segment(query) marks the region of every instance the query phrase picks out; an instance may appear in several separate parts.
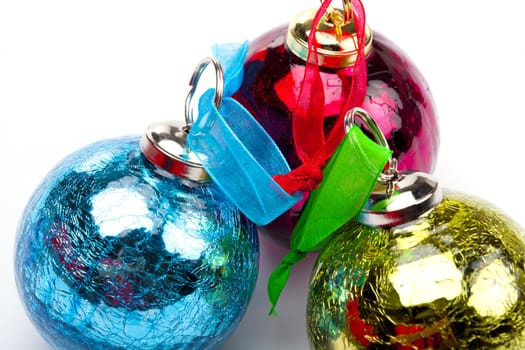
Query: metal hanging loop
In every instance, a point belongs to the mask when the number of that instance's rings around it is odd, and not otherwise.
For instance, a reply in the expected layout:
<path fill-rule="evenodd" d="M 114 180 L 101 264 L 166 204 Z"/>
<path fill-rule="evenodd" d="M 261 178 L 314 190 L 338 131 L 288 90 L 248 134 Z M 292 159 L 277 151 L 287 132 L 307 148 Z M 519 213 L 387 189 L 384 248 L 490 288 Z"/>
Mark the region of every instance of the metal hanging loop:
<path fill-rule="evenodd" d="M 342 0 L 342 9 L 334 8 L 331 3 L 325 15 L 325 20 L 334 24 L 335 26 L 340 27 L 352 21 L 353 16 L 351 0 Z M 321 3 L 324 3 L 326 1 L 332 1 L 330 0 L 320 0 Z"/>
<path fill-rule="evenodd" d="M 224 92 L 224 72 L 220 62 L 210 56 L 200 61 L 196 67 L 190 79 L 189 84 L 191 88 L 185 100 L 185 117 L 186 127 L 189 131 L 194 121 L 193 116 L 193 111 L 191 104 L 199 81 L 206 68 L 211 64 L 215 70 L 215 89 L 214 102 L 218 110 L 220 110 L 222 103 Z"/>
<path fill-rule="evenodd" d="M 390 149 L 386 138 L 373 118 L 367 111 L 359 107 L 355 107 L 347 112 L 344 119 L 344 127 L 347 134 L 353 126 L 356 125 L 356 119 L 360 119 L 362 123 L 366 126 L 368 130 L 371 134 L 375 142 L 384 147 Z M 388 167 L 380 174 L 380 180 L 384 182 L 393 182 L 398 178 L 399 174 L 397 168 L 397 159 L 391 156 L 388 162 Z"/>

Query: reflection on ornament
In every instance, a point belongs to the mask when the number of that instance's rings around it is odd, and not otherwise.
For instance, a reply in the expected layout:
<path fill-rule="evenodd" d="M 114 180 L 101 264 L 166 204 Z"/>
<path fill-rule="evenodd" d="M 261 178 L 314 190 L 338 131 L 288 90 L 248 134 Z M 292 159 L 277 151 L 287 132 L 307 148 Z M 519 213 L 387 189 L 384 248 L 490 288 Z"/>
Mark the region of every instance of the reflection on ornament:
<path fill-rule="evenodd" d="M 510 220 L 486 203 L 469 196 L 447 191 L 442 202 L 433 209 L 413 220 L 384 228 L 363 225 L 354 220 L 344 226 L 320 253 L 312 276 L 308 298 L 307 315 L 308 332 L 311 345 L 314 349 L 519 349 L 525 348 L 525 272 L 523 262 L 525 244 L 522 231 Z"/>
<path fill-rule="evenodd" d="M 457 269 L 450 251 L 442 254 L 430 255 L 428 257 L 420 258 L 412 262 L 397 266 L 388 277 L 390 282 L 400 298 L 401 304 L 405 307 L 413 306 L 431 302 L 436 299 L 443 298 L 447 300 L 452 300 L 461 294 L 462 286 L 462 273 Z M 424 251 L 430 251 L 432 247 L 418 246 Z"/>
<path fill-rule="evenodd" d="M 29 315 L 47 341 L 59 349 L 209 349 L 221 343 L 237 325 L 245 311 L 256 281 L 258 264 L 258 244 L 254 225 L 246 221 L 213 183 L 197 182 L 173 175 L 154 166 L 139 150 L 140 137 L 129 137 L 95 143 L 69 156 L 50 173 L 33 195 L 20 223 L 16 246 L 16 273 L 18 288 Z"/>

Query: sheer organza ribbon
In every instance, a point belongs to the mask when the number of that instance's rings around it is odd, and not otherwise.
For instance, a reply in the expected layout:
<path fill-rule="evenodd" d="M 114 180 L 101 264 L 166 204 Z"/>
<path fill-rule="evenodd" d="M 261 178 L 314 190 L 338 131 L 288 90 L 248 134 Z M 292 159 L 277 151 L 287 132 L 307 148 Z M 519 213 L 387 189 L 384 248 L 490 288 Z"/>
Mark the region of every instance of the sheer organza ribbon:
<path fill-rule="evenodd" d="M 215 89 L 209 89 L 199 98 L 198 118 L 194 121 L 188 136 L 188 143 L 192 151 L 197 157 L 216 184 L 235 205 L 252 221 L 258 225 L 266 225 L 298 202 L 301 198 L 300 192 L 290 194 L 281 188 L 271 177 L 278 174 L 288 173 L 290 169 L 283 155 L 270 137 L 247 110 L 230 96 L 239 88 L 243 78 L 243 65 L 247 50 L 247 43 L 217 45 L 213 47 L 214 54 L 224 71 L 224 96 L 219 110 L 214 102 Z"/>
<path fill-rule="evenodd" d="M 352 69 L 350 91 L 341 105 L 340 112 L 332 129 L 327 139 L 325 137 L 323 125 L 325 116 L 325 102 L 323 84 L 319 68 L 317 55 L 318 43 L 316 39 L 317 27 L 333 0 L 325 0 L 316 13 L 308 39 L 308 45 L 309 49 L 303 81 L 297 104 L 293 112 L 292 126 L 294 143 L 296 151 L 303 164 L 289 173 L 280 175 L 274 177 L 275 181 L 286 191 L 291 194 L 300 191 L 310 191 L 318 186 L 322 180 L 321 171 L 326 162 L 332 155 L 343 139 L 345 134 L 343 123 L 344 116 L 348 110 L 361 104 L 366 94 L 367 79 L 365 51 L 364 53 L 366 20 L 364 8 L 360 0 L 352 0 L 352 18 L 354 22 L 356 34 L 356 60 L 353 66 L 342 70 L 340 75 L 343 85 L 346 86 L 346 69 Z"/>

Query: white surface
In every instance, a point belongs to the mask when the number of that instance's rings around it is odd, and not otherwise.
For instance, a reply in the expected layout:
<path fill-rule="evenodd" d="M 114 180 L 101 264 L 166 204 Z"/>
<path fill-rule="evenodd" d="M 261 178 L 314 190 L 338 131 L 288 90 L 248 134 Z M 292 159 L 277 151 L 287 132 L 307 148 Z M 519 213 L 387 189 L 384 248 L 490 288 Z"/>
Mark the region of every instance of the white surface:
<path fill-rule="evenodd" d="M 0 2 L 0 172 L 0 342 L 3 349 L 49 350 L 30 323 L 18 299 L 13 276 L 13 245 L 17 222 L 31 193 L 52 166 L 67 154 L 93 141 L 109 137 L 142 132 L 149 123 L 182 117 L 184 100 L 190 75 L 198 60 L 210 54 L 210 44 L 250 39 L 288 20 L 298 11 L 319 4 L 313 0 L 269 0 L 248 3 L 234 0 L 189 2 L 171 1 L 93 1 L 20 0 Z M 441 144 L 437 174 L 444 186 L 476 194 L 496 204 L 525 227 L 525 218 L 522 214 L 524 168 L 521 153 L 523 139 L 525 60 L 524 28 L 520 2 L 507 0 L 420 1 L 364 0 L 370 25 L 390 38 L 412 57 L 430 84 L 440 114 Z M 261 238 L 261 269 L 258 286 L 246 316 L 223 349 L 307 349 L 304 315 L 306 288 L 313 257 L 305 261 L 296 269 L 279 305 L 280 319 L 267 317 L 266 278 L 286 251 L 267 239 Z"/>

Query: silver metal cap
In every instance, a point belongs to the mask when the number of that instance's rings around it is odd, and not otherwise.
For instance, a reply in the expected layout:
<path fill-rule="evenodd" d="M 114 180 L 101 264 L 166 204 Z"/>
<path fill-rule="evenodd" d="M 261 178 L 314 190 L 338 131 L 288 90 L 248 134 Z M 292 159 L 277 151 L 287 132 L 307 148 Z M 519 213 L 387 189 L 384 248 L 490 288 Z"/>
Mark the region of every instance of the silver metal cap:
<path fill-rule="evenodd" d="M 184 123 L 176 121 L 156 123 L 148 127 L 141 141 L 141 150 L 145 157 L 156 166 L 174 175 L 195 181 L 203 182 L 210 181 L 209 176 L 196 156 L 189 148 L 187 144 L 188 127 Z"/>
<path fill-rule="evenodd" d="M 438 182 L 435 178 L 428 174 L 420 172 L 402 172 L 392 181 L 378 181 L 367 202 L 358 217 L 358 221 L 367 226 L 382 227 L 394 226 L 414 220 L 435 207 L 442 201 L 443 194 Z"/>

